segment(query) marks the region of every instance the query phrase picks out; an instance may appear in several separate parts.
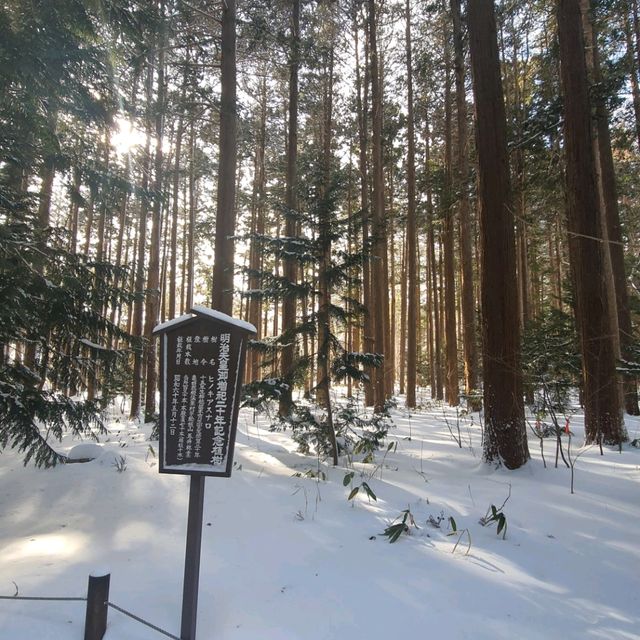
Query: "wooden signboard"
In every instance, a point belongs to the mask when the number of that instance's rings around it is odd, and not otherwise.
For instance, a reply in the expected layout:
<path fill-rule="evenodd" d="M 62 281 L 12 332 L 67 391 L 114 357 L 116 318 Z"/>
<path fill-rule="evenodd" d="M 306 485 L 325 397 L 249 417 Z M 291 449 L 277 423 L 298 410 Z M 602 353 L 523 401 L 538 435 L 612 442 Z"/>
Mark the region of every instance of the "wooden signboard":
<path fill-rule="evenodd" d="M 253 326 L 216 311 L 195 305 L 191 313 L 159 325 L 153 330 L 160 338 L 160 433 L 159 444 L 160 462 L 159 469 L 161 473 L 195 474 L 224 477 L 231 476 L 238 413 L 247 341 L 255 331 Z"/>
<path fill-rule="evenodd" d="M 160 337 L 160 432 L 159 441 L 161 473 L 186 474 L 191 475 L 188 512 L 181 627 L 181 640 L 195 640 L 196 636 L 198 593 L 205 481 L 207 476 L 231 477 L 237 420 L 248 336 L 257 333 L 252 325 L 214 310 L 194 305 L 191 313 L 161 324 L 154 329 L 154 334 Z"/>

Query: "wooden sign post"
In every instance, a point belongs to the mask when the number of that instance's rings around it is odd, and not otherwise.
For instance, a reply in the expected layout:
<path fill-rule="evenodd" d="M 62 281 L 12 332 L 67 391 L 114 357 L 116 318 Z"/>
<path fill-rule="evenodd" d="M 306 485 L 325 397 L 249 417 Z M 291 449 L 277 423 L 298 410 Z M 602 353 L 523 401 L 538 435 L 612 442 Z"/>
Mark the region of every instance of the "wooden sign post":
<path fill-rule="evenodd" d="M 160 422 L 159 439 L 160 473 L 191 474 L 186 548 L 181 631 L 181 640 L 195 640 L 205 478 L 206 476 L 231 477 L 237 422 L 247 343 L 249 336 L 256 333 L 254 326 L 221 313 L 201 306 L 194 306 L 191 313 L 158 325 L 153 332 L 160 337 Z"/>

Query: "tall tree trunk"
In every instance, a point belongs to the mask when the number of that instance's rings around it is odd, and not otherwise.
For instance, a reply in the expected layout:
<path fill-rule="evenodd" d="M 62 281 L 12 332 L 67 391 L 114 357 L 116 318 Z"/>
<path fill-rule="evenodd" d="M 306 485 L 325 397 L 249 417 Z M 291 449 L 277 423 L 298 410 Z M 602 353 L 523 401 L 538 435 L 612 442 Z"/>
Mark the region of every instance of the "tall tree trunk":
<path fill-rule="evenodd" d="M 75 253 L 77 249 L 79 222 L 80 193 L 81 179 L 81 172 L 80 167 L 75 163 L 72 169 L 71 201 L 70 214 L 70 226 L 69 249 L 70 253 Z"/>
<path fill-rule="evenodd" d="M 177 316 L 177 264 L 178 242 L 179 199 L 180 189 L 180 178 L 182 162 L 182 140 L 185 132 L 184 111 L 184 105 L 188 80 L 187 64 L 190 60 L 190 49 L 188 45 L 185 60 L 185 69 L 182 80 L 182 85 L 180 93 L 180 111 L 178 120 L 175 144 L 175 154 L 172 181 L 172 202 L 171 215 L 170 238 L 169 244 L 170 254 L 168 269 L 168 298 L 167 313 L 169 320 Z"/>
<path fill-rule="evenodd" d="M 37 223 L 38 227 L 41 232 L 46 232 L 50 225 L 50 219 L 51 201 L 56 168 L 55 165 L 55 158 L 51 156 L 45 159 L 41 173 L 42 180 L 39 194 L 38 213 Z M 37 349 L 35 343 L 29 343 L 25 345 L 23 362 L 26 367 L 34 371 L 36 367 L 36 357 Z M 35 269 L 41 273 L 41 268 L 36 265 Z M 41 381 L 44 383 L 44 374 Z"/>
<path fill-rule="evenodd" d="M 405 225 L 402 235 L 402 244 L 400 286 L 400 320 L 399 343 L 399 391 L 400 395 L 406 394 L 406 377 L 407 351 L 407 334 L 408 286 L 407 281 L 408 277 L 407 268 L 407 230 Z"/>
<path fill-rule="evenodd" d="M 440 293 L 438 285 L 438 265 L 436 260 L 433 198 L 431 182 L 431 157 L 430 153 L 431 143 L 431 135 L 428 114 L 425 118 L 425 167 L 427 199 L 428 251 L 428 262 L 430 266 L 431 283 L 432 317 L 429 322 L 433 325 L 434 340 L 433 345 L 434 356 L 432 366 L 434 370 L 435 388 L 432 386 L 432 399 L 440 400 L 444 399 L 442 358 L 442 325 L 440 317 Z"/>
<path fill-rule="evenodd" d="M 254 180 L 252 200 L 252 215 L 251 226 L 252 236 L 250 248 L 250 261 L 249 266 L 250 272 L 248 287 L 250 291 L 256 291 L 260 285 L 260 278 L 259 273 L 262 267 L 262 258 L 261 243 L 256 239 L 263 237 L 265 228 L 264 215 L 264 194 L 266 181 L 265 166 L 267 100 L 267 84 L 265 75 L 261 81 L 260 102 L 260 114 L 257 135 L 254 168 Z M 248 302 L 248 321 L 256 327 L 258 340 L 262 335 L 261 326 L 262 302 L 258 297 L 252 296 Z M 256 350 L 248 350 L 248 377 L 250 381 L 257 381 L 259 377 L 260 356 Z"/>
<path fill-rule="evenodd" d="M 405 8 L 406 16 L 405 42 L 406 46 L 407 100 L 407 135 L 408 139 L 407 154 L 407 218 L 406 255 L 408 288 L 407 335 L 407 374 L 406 407 L 415 408 L 416 404 L 417 342 L 417 327 L 419 322 L 417 293 L 416 222 L 415 132 L 414 123 L 412 51 L 410 1 L 406 0 Z"/>
<path fill-rule="evenodd" d="M 213 271 L 212 298 L 212 307 L 229 315 L 233 315 L 233 289 L 235 244 L 234 239 L 236 214 L 235 203 L 237 150 L 236 59 L 236 0 L 225 0 L 222 11 L 221 70 L 221 93 L 219 139 L 219 154 L 215 246 L 215 259 Z"/>
<path fill-rule="evenodd" d="M 384 184 L 382 138 L 383 115 L 382 110 L 382 89 L 380 81 L 377 33 L 376 0 L 368 0 L 368 15 L 372 109 L 372 143 L 373 173 L 372 178 L 373 204 L 372 283 L 371 307 L 374 319 L 374 349 L 386 357 L 384 350 L 386 328 L 384 307 L 388 307 L 387 291 L 383 284 L 388 280 L 384 276 L 385 262 L 385 254 L 384 248 L 385 236 Z M 375 371 L 374 386 L 374 407 L 377 412 L 383 411 L 386 399 L 385 370 L 384 364 Z"/>
<path fill-rule="evenodd" d="M 383 208 L 381 246 L 383 262 L 382 273 L 382 279 L 380 283 L 380 295 L 384 303 L 382 307 L 382 319 L 384 330 L 384 345 L 382 351 L 384 355 L 384 377 L 385 401 L 391 398 L 395 389 L 395 345 L 392 320 L 392 312 L 394 312 L 395 296 L 395 290 L 391 283 L 390 254 L 393 248 L 393 223 L 394 219 L 393 200 L 393 183 L 391 178 L 388 187 L 389 198 L 385 198 L 387 192 L 384 181 L 385 171 L 385 161 L 384 136 L 381 136 L 382 176 L 383 174 L 382 195 Z M 378 47 L 379 66 L 380 108 L 382 130 L 384 131 L 384 103 L 385 69 L 384 48 Z M 384 24 L 383 20 L 378 20 L 377 29 Z M 381 292 L 389 292 L 390 295 L 383 296 Z M 391 139 L 388 144 L 392 143 Z"/>
<path fill-rule="evenodd" d="M 109 206 L 110 193 L 112 188 L 109 176 L 110 166 L 110 149 L 111 149 L 109 128 L 106 128 L 104 135 L 104 165 L 103 172 L 106 174 L 101 195 L 100 211 L 98 219 L 96 255 L 96 262 L 102 262 L 105 257 L 105 239 L 107 210 Z"/>
<path fill-rule="evenodd" d="M 369 240 L 369 222 L 371 217 L 369 195 L 369 175 L 367 159 L 368 153 L 368 133 L 366 107 L 368 100 L 368 68 L 365 63 L 365 75 L 363 83 L 360 64 L 357 17 L 354 17 L 354 24 L 356 63 L 356 106 L 358 121 L 359 154 L 360 193 L 363 227 L 363 245 L 367 247 Z M 374 353 L 373 318 L 373 308 L 371 302 L 372 293 L 371 276 L 371 260 L 365 259 L 363 266 L 362 303 L 365 309 L 365 313 L 363 321 L 363 339 L 362 350 L 366 353 Z M 367 365 L 365 372 L 369 380 L 364 384 L 365 406 L 374 406 L 374 381 L 377 374 L 373 368 Z M 366 62 L 368 55 L 366 50 L 365 57 Z"/>
<path fill-rule="evenodd" d="M 324 201 L 319 210 L 319 233 L 320 257 L 318 278 L 319 284 L 319 294 L 317 319 L 318 325 L 318 353 L 317 362 L 318 374 L 317 397 L 318 404 L 323 407 L 325 414 L 326 430 L 334 466 L 338 465 L 338 449 L 333 421 L 333 413 L 330 394 L 331 336 L 330 315 L 331 297 L 330 280 L 332 244 L 331 239 L 331 210 L 329 206 L 328 192 L 330 188 L 332 168 L 332 158 L 331 149 L 333 118 L 334 64 L 334 43 L 335 33 L 334 16 L 330 14 L 327 19 L 328 38 L 330 43 L 328 67 L 325 71 L 322 140 L 322 168 L 323 178 L 322 197 Z"/>
<path fill-rule="evenodd" d="M 129 238 L 130 226 L 127 222 L 127 217 L 130 199 L 128 191 L 122 193 L 122 201 L 120 209 L 119 224 L 115 260 L 115 265 L 118 267 L 128 263 L 127 256 L 129 245 Z M 111 324 L 118 324 L 121 311 L 121 302 L 114 304 L 111 310 L 110 318 Z M 125 160 L 125 178 L 128 182 L 130 178 L 130 159 L 128 155 Z M 126 283 L 120 283 L 120 278 L 116 276 L 113 286 L 125 286 Z M 117 338 L 109 344 L 109 348 L 117 348 Z M 125 233 L 127 234 L 126 251 L 125 250 Z M 124 260 L 122 254 L 125 253 Z"/>
<path fill-rule="evenodd" d="M 580 335 L 583 366 L 586 442 L 618 444 L 626 439 L 618 393 L 614 346 L 611 332 L 609 303 L 606 284 L 603 276 L 605 264 L 596 175 L 588 82 L 580 5 L 578 0 L 557 0 L 558 33 L 560 48 L 561 76 L 564 100 L 564 121 L 567 192 L 567 222 L 575 290 L 576 314 Z"/>
<path fill-rule="evenodd" d="M 185 226 L 186 230 L 186 278 L 183 279 L 185 292 L 185 303 L 182 309 L 183 313 L 189 311 L 193 305 L 193 298 L 195 282 L 196 217 L 197 213 L 196 156 L 196 143 L 195 124 L 193 118 L 190 123 L 189 144 L 189 165 L 188 188 L 188 220 Z"/>
<path fill-rule="evenodd" d="M 349 299 L 348 308 L 349 316 L 347 320 L 346 334 L 346 347 L 348 352 L 352 353 L 358 349 L 361 341 L 360 324 L 354 320 L 359 313 L 355 301 L 360 301 L 360 288 L 357 278 L 357 269 L 351 268 L 349 272 L 349 277 L 347 293 Z M 347 203 L 348 233 L 347 251 L 351 256 L 359 245 L 354 217 L 354 203 L 356 199 L 354 195 L 354 181 L 353 146 L 351 146 L 349 152 Z M 347 380 L 347 398 L 353 398 L 354 380 L 350 375 Z"/>
<path fill-rule="evenodd" d="M 518 292 L 521 329 L 525 329 L 529 322 L 531 315 L 529 296 L 529 287 L 530 283 L 528 263 L 527 227 L 525 217 L 526 208 L 525 193 L 525 156 L 523 146 L 519 142 L 523 137 L 523 129 L 525 116 L 524 97 L 524 90 L 521 84 L 521 78 L 520 65 L 526 65 L 526 60 L 521 60 L 519 53 L 519 46 L 518 34 L 514 20 L 514 12 L 512 12 L 509 21 L 510 37 L 513 49 L 512 53 L 511 66 L 513 87 L 511 108 L 515 131 L 514 136 L 518 143 L 512 151 L 512 165 L 514 174 L 513 187 L 513 201 L 515 214 L 516 252 L 518 283 Z M 526 80 L 526 67 L 522 75 L 522 84 Z"/>
<path fill-rule="evenodd" d="M 563 312 L 563 303 L 562 298 L 563 294 L 562 287 L 563 272 L 562 267 L 561 244 L 560 240 L 561 226 L 559 216 L 556 215 L 553 220 L 548 229 L 549 259 L 551 267 L 551 298 L 553 307 Z"/>
<path fill-rule="evenodd" d="M 631 0 L 632 17 L 634 38 L 635 42 L 635 50 L 636 56 L 637 68 L 640 69 L 640 19 L 638 5 L 638 0 Z"/>
<path fill-rule="evenodd" d="M 605 258 L 610 279 L 608 283 L 610 311 L 612 316 L 611 325 L 618 330 L 617 351 L 625 361 L 632 361 L 633 334 L 627 287 L 627 279 L 625 271 L 624 249 L 618 204 L 618 197 L 609 126 L 609 116 L 602 93 L 595 91 L 595 123 L 596 143 L 594 148 L 600 196 Z M 591 73 L 594 87 L 600 86 L 602 79 L 596 31 L 591 22 L 590 9 L 588 0 L 580 0 L 585 34 L 587 68 Z M 623 377 L 624 409 L 631 415 L 639 415 L 637 384 L 635 377 Z"/>
<path fill-rule="evenodd" d="M 529 457 L 524 415 L 520 346 L 513 214 L 510 201 L 510 186 L 506 131 L 506 120 L 496 33 L 495 9 L 493 0 L 476 0 L 468 5 L 468 22 L 475 102 L 480 211 L 481 275 L 481 296 L 484 378 L 484 404 L 485 426 L 484 457 L 486 461 L 503 462 L 508 469 L 515 469 L 525 464 Z"/>
<path fill-rule="evenodd" d="M 38 224 L 42 230 L 46 230 L 50 224 L 50 213 L 54 179 L 55 179 L 55 160 L 52 156 L 45 160 L 42 172 L 42 182 L 39 195 L 38 218 Z"/>
<path fill-rule="evenodd" d="M 153 336 L 153 329 L 158 322 L 161 296 L 160 285 L 160 263 L 162 228 L 162 213 L 163 167 L 164 117 L 166 97 L 165 68 L 165 58 L 164 54 L 166 38 L 166 25 L 164 13 L 165 7 L 165 0 L 160 0 L 159 9 L 161 22 L 160 27 L 157 70 L 157 98 L 155 106 L 155 137 L 156 141 L 154 161 L 154 199 L 152 211 L 152 218 L 145 312 L 144 336 L 146 340 L 145 351 L 146 382 L 145 409 L 145 421 L 151 421 L 155 413 L 157 380 L 156 350 L 156 341 Z"/>
<path fill-rule="evenodd" d="M 167 285 L 169 254 L 170 249 L 169 245 L 171 233 L 170 225 L 171 211 L 168 201 L 163 208 L 161 228 L 162 232 L 162 251 L 160 265 L 160 283 L 159 288 L 161 295 L 159 309 L 160 316 L 159 321 L 163 324 L 167 319 L 168 290 Z M 165 187 L 167 190 L 169 186 L 167 183 Z M 168 159 L 168 165 L 170 160 Z"/>
<path fill-rule="evenodd" d="M 626 49 L 626 58 L 627 68 L 632 90 L 632 101 L 635 119 L 636 139 L 640 151 L 640 89 L 638 77 L 638 70 L 635 55 L 635 49 L 632 34 L 632 29 L 629 17 L 628 7 L 624 7 L 624 13 L 623 22 L 625 35 Z"/>
<path fill-rule="evenodd" d="M 457 330 L 456 320 L 455 251 L 454 231 L 455 227 L 453 203 L 452 198 L 452 147 L 451 84 L 450 79 L 451 69 L 449 31 L 446 27 L 443 31 L 444 43 L 445 75 L 444 104 L 445 172 L 442 199 L 444 221 L 443 238 L 444 260 L 445 298 L 444 300 L 445 320 L 446 374 L 445 396 L 449 406 L 457 406 L 459 402 Z"/>
<path fill-rule="evenodd" d="M 143 327 L 145 268 L 147 218 L 149 206 L 149 178 L 151 150 L 153 81 L 154 75 L 152 61 L 148 60 L 145 114 L 145 145 L 143 155 L 143 161 L 139 208 L 139 215 L 137 237 L 135 288 L 136 297 L 133 305 L 131 334 L 139 339 L 143 337 Z M 142 396 L 143 366 L 143 345 L 138 345 L 134 350 L 134 360 L 130 419 L 138 419 L 140 411 Z"/>
<path fill-rule="evenodd" d="M 91 239 L 93 228 L 93 224 L 95 209 L 95 205 L 98 189 L 97 185 L 95 182 L 95 178 L 92 178 L 89 185 L 89 200 L 85 208 L 85 239 L 83 252 L 85 256 L 90 257 Z"/>
<path fill-rule="evenodd" d="M 384 245 L 385 258 L 384 263 L 384 273 L 387 279 L 386 283 L 382 287 L 389 292 L 385 321 L 385 387 L 388 397 L 392 396 L 395 388 L 395 374 L 397 362 L 396 353 L 396 305 L 397 297 L 395 275 L 396 271 L 395 258 L 395 221 L 393 167 L 389 166 L 386 171 L 387 179 L 387 191 L 386 237 Z"/>
<path fill-rule="evenodd" d="M 430 388 L 431 398 L 435 400 L 436 394 L 436 379 L 435 356 L 435 337 L 433 312 L 434 308 L 433 297 L 433 293 L 431 283 L 432 265 L 431 265 L 429 228 L 427 228 L 426 237 L 425 274 L 426 307 L 425 310 L 425 322 L 427 337 L 427 355 L 429 368 L 428 381 Z M 431 224 L 427 218 L 427 227 Z"/>
<path fill-rule="evenodd" d="M 138 268 L 137 261 L 138 240 L 139 224 L 136 225 L 137 219 L 135 215 L 131 219 L 130 225 L 133 230 L 133 238 L 131 238 L 131 253 L 132 255 L 130 263 L 128 258 L 129 250 L 129 245 L 127 244 L 125 255 L 126 264 L 130 264 L 131 267 L 127 284 L 129 290 L 132 294 L 136 292 L 136 281 Z M 127 333 L 133 335 L 133 315 L 134 303 L 133 298 L 130 298 L 127 305 L 127 316 L 126 329 Z M 128 232 L 127 238 L 130 239 L 130 233 Z"/>
<path fill-rule="evenodd" d="M 300 0 L 292 0 L 291 13 L 289 76 L 288 127 L 286 180 L 285 191 L 285 205 L 286 209 L 285 236 L 290 239 L 296 235 L 296 217 L 294 212 L 297 208 L 297 157 L 298 135 L 298 76 L 300 49 Z M 282 305 L 282 328 L 286 343 L 281 352 L 281 377 L 288 382 L 279 402 L 279 415 L 285 416 L 290 414 L 293 404 L 292 396 L 293 386 L 292 376 L 294 367 L 296 339 L 293 333 L 296 322 L 296 299 L 292 293 L 284 297 Z M 297 264 L 295 256 L 287 256 L 284 261 L 284 276 L 292 285 L 296 282 Z"/>
<path fill-rule="evenodd" d="M 454 58 L 457 123 L 456 192 L 458 196 L 458 214 L 460 229 L 460 254 L 462 281 L 461 286 L 462 333 L 464 356 L 464 373 L 465 393 L 469 396 L 478 388 L 477 371 L 478 366 L 477 357 L 475 309 L 473 271 L 472 234 L 469 198 L 469 176 L 468 133 L 463 39 L 461 9 L 461 0 L 451 0 L 453 26 Z"/>

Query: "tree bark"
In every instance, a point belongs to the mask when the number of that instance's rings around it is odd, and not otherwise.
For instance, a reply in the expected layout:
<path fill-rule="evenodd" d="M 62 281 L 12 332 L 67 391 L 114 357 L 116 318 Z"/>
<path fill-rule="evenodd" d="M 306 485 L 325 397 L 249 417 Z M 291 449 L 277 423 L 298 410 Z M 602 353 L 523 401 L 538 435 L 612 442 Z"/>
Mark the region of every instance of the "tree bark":
<path fill-rule="evenodd" d="M 594 148 L 600 196 L 605 257 L 607 266 L 610 312 L 612 316 L 611 325 L 618 330 L 616 355 L 627 361 L 632 361 L 633 333 L 627 287 L 627 279 L 625 271 L 624 249 L 618 204 L 618 197 L 609 126 L 609 116 L 602 91 L 597 90 L 602 82 L 602 77 L 596 31 L 591 19 L 588 0 L 581 0 L 581 5 L 585 35 L 587 58 L 587 69 L 591 72 L 593 85 L 591 95 L 595 96 L 595 123 L 596 143 Z M 625 411 L 631 415 L 640 415 L 636 378 L 623 376 L 622 382 Z"/>
<path fill-rule="evenodd" d="M 259 288 L 260 282 L 259 274 L 262 268 L 261 245 L 258 239 L 264 235 L 264 195 L 266 179 L 265 166 L 266 130 L 267 102 L 267 85 L 265 76 L 261 83 L 260 117 L 258 126 L 254 167 L 254 180 L 252 200 L 252 208 L 250 258 L 249 266 L 250 272 L 248 287 L 251 292 Z M 248 302 L 248 321 L 256 327 L 258 340 L 262 335 L 261 326 L 262 304 L 261 299 L 251 296 Z M 248 353 L 248 381 L 257 381 L 259 377 L 260 356 L 256 351 L 250 349 Z"/>
<path fill-rule="evenodd" d="M 382 90 L 380 79 L 377 33 L 376 0 L 368 0 L 368 15 L 372 112 L 372 148 L 373 166 L 372 185 L 373 197 L 372 201 L 373 209 L 372 275 L 371 308 L 374 318 L 374 348 L 377 353 L 387 356 L 384 350 L 386 329 L 385 322 L 385 306 L 388 310 L 387 290 L 383 287 L 388 278 L 384 278 L 385 262 L 385 253 L 384 248 L 385 236 L 384 178 L 383 167 L 382 132 L 383 117 L 382 110 Z M 374 407 L 376 412 L 383 411 L 386 399 L 385 376 L 385 363 L 374 372 Z"/>
<path fill-rule="evenodd" d="M 235 246 L 234 239 L 236 214 L 235 210 L 237 149 L 236 60 L 236 0 L 225 0 L 222 11 L 221 70 L 221 93 L 219 139 L 219 164 L 218 171 L 215 250 L 212 291 L 212 308 L 229 315 L 233 315 L 233 300 L 234 258 Z"/>
<path fill-rule="evenodd" d="M 416 226 L 416 189 L 414 116 L 411 24 L 410 1 L 406 0 L 406 28 L 405 33 L 406 55 L 407 93 L 407 223 L 406 253 L 408 289 L 407 332 L 407 375 L 406 406 L 410 408 L 416 408 L 417 341 L 418 311 L 417 289 Z"/>
<path fill-rule="evenodd" d="M 151 144 L 153 81 L 154 75 L 153 66 L 149 60 L 147 74 L 145 116 L 145 145 L 143 153 L 143 159 L 140 202 L 139 202 L 135 280 L 135 289 L 136 296 L 133 307 L 131 333 L 138 338 L 142 338 L 143 334 L 144 290 L 145 264 L 147 228 L 147 219 L 149 204 L 149 179 Z M 140 411 L 142 398 L 143 363 L 143 345 L 138 345 L 134 350 L 134 359 L 130 419 L 138 419 Z"/>
<path fill-rule="evenodd" d="M 484 373 L 484 405 L 485 423 L 484 460 L 491 462 L 503 462 L 508 469 L 515 469 L 525 464 L 529 457 L 524 417 L 516 272 L 516 262 L 507 147 L 505 110 L 497 42 L 494 0 L 476 0 L 468 5 L 468 21 L 475 102 L 480 211 L 481 279 L 481 299 Z"/>
<path fill-rule="evenodd" d="M 399 358 L 398 369 L 399 367 L 399 391 L 400 395 L 406 395 L 406 384 L 407 346 L 407 331 L 408 291 L 408 285 L 407 281 L 408 277 L 407 266 L 407 229 L 405 224 L 402 235 L 402 240 L 401 244 L 402 250 L 401 256 L 400 287 L 400 319 L 399 346 L 398 350 Z"/>
<path fill-rule="evenodd" d="M 365 68 L 364 83 L 362 78 L 359 55 L 358 30 L 357 18 L 354 18 L 354 25 L 356 60 L 356 106 L 358 121 L 359 155 L 360 189 L 360 201 L 361 199 L 363 246 L 367 246 L 369 242 L 369 223 L 371 215 L 370 208 L 369 192 L 368 149 L 368 132 L 366 110 L 366 106 L 368 102 L 368 72 Z M 371 260 L 365 259 L 363 266 L 362 301 L 365 311 L 363 322 L 363 334 L 362 350 L 366 353 L 374 353 L 373 320 L 373 309 L 371 303 L 372 292 L 371 271 Z M 374 382 L 376 373 L 373 367 L 367 366 L 365 372 L 369 379 L 364 385 L 365 406 L 374 406 Z M 365 59 L 366 61 L 369 47 L 365 46 Z"/>
<path fill-rule="evenodd" d="M 169 320 L 177 316 L 177 298 L 176 294 L 177 286 L 178 220 L 179 214 L 180 175 L 182 163 L 182 140 L 185 132 L 184 115 L 184 104 L 188 79 L 187 68 L 185 65 L 180 96 L 180 110 L 177 127 L 175 146 L 175 154 L 172 181 L 172 202 L 170 236 L 170 253 L 168 273 L 168 304 L 167 313 Z M 190 61 L 190 48 L 187 48 L 186 57 L 186 63 Z"/>
<path fill-rule="evenodd" d="M 476 329 L 473 272 L 472 231 L 468 189 L 469 185 L 469 175 L 468 134 L 463 38 L 461 8 L 461 0 L 451 0 L 451 7 L 453 23 L 454 59 L 456 102 L 457 124 L 457 148 L 455 189 L 458 199 L 458 215 L 460 230 L 461 294 L 462 330 L 464 361 L 464 376 L 465 392 L 468 398 L 478 387 L 477 373 L 478 363 L 476 340 Z"/>
<path fill-rule="evenodd" d="M 455 251 L 454 230 L 455 226 L 452 193 L 452 177 L 451 84 L 450 80 L 451 72 L 451 57 L 449 37 L 449 31 L 446 27 L 443 34 L 444 43 L 445 77 L 444 102 L 445 116 L 444 120 L 445 155 L 444 180 L 442 202 L 444 222 L 443 235 L 445 295 L 444 303 L 445 315 L 446 378 L 445 391 L 445 398 L 450 406 L 458 406 L 459 402 L 457 331 L 456 314 L 456 298 Z"/>
<path fill-rule="evenodd" d="M 70 253 L 75 253 L 77 249 L 77 240 L 79 225 L 80 185 L 81 187 L 81 172 L 80 167 L 75 163 L 72 169 L 72 177 L 70 217 L 70 226 L 69 249 Z"/>
<path fill-rule="evenodd" d="M 442 400 L 444 396 L 442 362 L 442 334 L 440 316 L 440 295 L 438 285 L 438 266 L 436 261 L 433 198 L 431 182 L 431 156 L 430 152 L 431 142 L 431 136 L 428 113 L 425 119 L 425 165 L 427 200 L 428 252 L 428 261 L 431 280 L 426 283 L 431 286 L 431 301 L 432 316 L 429 323 L 433 326 L 433 354 L 432 367 L 434 371 L 435 386 L 431 390 L 433 399 Z"/>
<path fill-rule="evenodd" d="M 297 163 L 298 131 L 298 103 L 299 83 L 298 79 L 300 48 L 300 0 L 292 0 L 291 9 L 290 53 L 289 68 L 288 134 L 287 139 L 287 160 L 285 194 L 285 236 L 292 239 L 296 234 L 296 218 L 294 213 L 297 208 Z M 294 367 L 296 340 L 293 334 L 296 322 L 296 299 L 292 293 L 284 297 L 282 305 L 282 332 L 285 336 L 286 344 L 282 347 L 281 360 L 281 377 L 288 383 L 279 401 L 279 414 L 284 417 L 290 414 L 293 404 L 292 396 L 293 388 L 292 376 Z M 297 273 L 297 262 L 294 255 L 285 258 L 283 268 L 284 276 L 291 285 L 295 285 Z"/>
<path fill-rule="evenodd" d="M 161 292 L 160 287 L 160 262 L 162 230 L 162 196 L 164 174 L 163 165 L 164 117 L 166 97 L 165 64 L 164 50 L 166 39 L 165 31 L 166 25 L 164 13 L 165 5 L 164 0 L 160 0 L 160 27 L 157 70 L 157 98 L 155 106 L 155 135 L 156 143 L 154 159 L 154 198 L 152 210 L 152 219 L 145 311 L 144 336 L 146 340 L 145 351 L 146 384 L 145 391 L 145 421 L 151 421 L 155 413 L 158 379 L 156 357 L 157 353 L 156 340 L 153 335 L 153 330 L 158 321 L 159 316 Z"/>
<path fill-rule="evenodd" d="M 106 219 L 111 186 L 108 178 L 104 182 L 100 206 L 100 213 L 98 219 L 96 255 L 96 262 L 102 262 L 105 257 L 105 247 Z M 110 134 L 107 128 L 104 135 L 104 165 L 103 172 L 108 176 L 110 167 Z"/>
<path fill-rule="evenodd" d="M 318 278 L 319 284 L 319 294 L 317 319 L 318 329 L 318 353 L 317 362 L 318 374 L 317 397 L 318 404 L 324 408 L 326 429 L 330 445 L 333 465 L 338 465 L 338 449 L 333 421 L 333 414 L 330 391 L 331 339 L 330 311 L 331 301 L 330 276 L 332 247 L 331 234 L 331 212 L 327 196 L 331 181 L 332 163 L 331 147 L 333 119 L 334 65 L 334 41 L 335 33 L 334 16 L 330 14 L 327 18 L 328 37 L 330 41 L 328 67 L 325 71 L 324 87 L 322 141 L 322 169 L 323 176 L 322 197 L 325 201 L 320 207 L 318 234 L 320 249 L 320 257 Z"/>
<path fill-rule="evenodd" d="M 599 206 L 588 81 L 581 13 L 579 0 L 557 0 L 557 18 L 560 49 L 561 77 L 564 101 L 564 121 L 567 193 L 567 220 L 575 293 L 576 314 L 581 344 L 584 390 L 586 443 L 620 444 L 626 439 L 618 393 L 614 344 L 611 330 L 609 301 L 604 274 L 605 262 Z"/>
<path fill-rule="evenodd" d="M 386 397 L 390 398 L 394 394 L 397 362 L 396 351 L 396 306 L 397 296 L 395 276 L 396 271 L 395 258 L 395 223 L 393 166 L 385 167 L 387 179 L 386 190 L 386 217 L 384 251 L 384 273 L 386 281 L 383 285 L 383 289 L 389 292 L 385 309 L 385 359 L 384 363 L 385 369 L 385 381 Z"/>
<path fill-rule="evenodd" d="M 638 78 L 638 70 L 635 55 L 635 49 L 632 34 L 632 30 L 627 7 L 625 7 L 623 21 L 625 35 L 627 68 L 632 90 L 632 97 L 635 120 L 636 139 L 638 146 L 640 151 L 640 88 Z"/>

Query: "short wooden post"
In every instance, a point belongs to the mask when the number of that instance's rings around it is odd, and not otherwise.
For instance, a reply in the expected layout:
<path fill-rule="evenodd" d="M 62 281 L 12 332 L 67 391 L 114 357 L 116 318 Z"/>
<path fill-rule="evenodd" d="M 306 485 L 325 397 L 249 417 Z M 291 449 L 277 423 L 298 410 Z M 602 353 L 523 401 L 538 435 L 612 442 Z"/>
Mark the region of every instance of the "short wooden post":
<path fill-rule="evenodd" d="M 102 640 L 106 630 L 107 624 L 108 602 L 109 596 L 110 574 L 103 575 L 89 575 L 87 598 L 87 602 L 84 640 Z"/>

